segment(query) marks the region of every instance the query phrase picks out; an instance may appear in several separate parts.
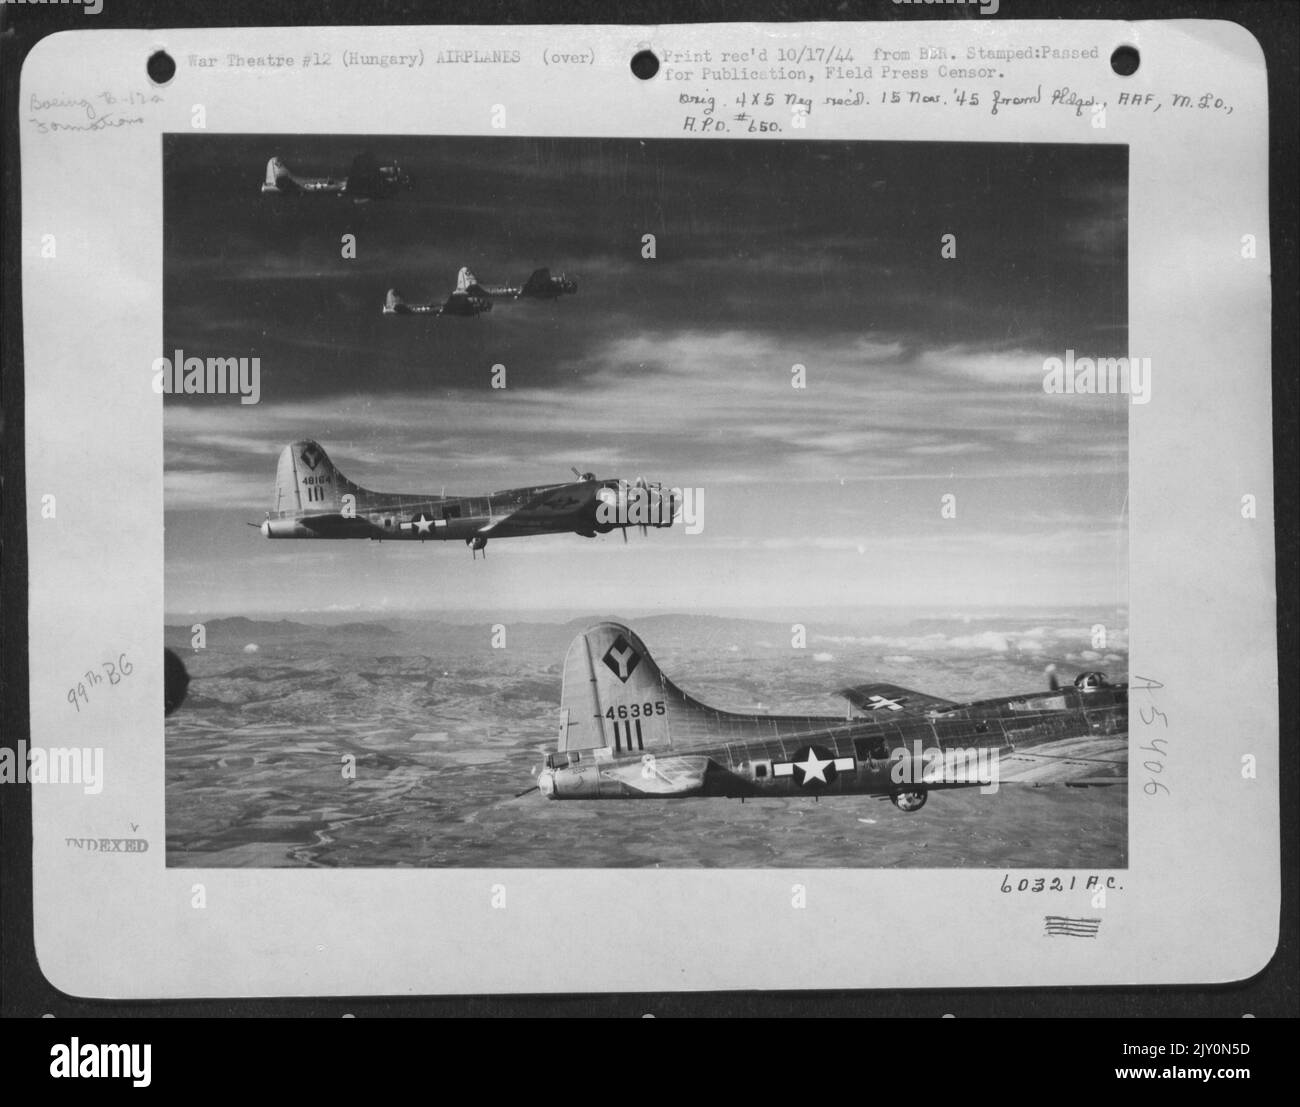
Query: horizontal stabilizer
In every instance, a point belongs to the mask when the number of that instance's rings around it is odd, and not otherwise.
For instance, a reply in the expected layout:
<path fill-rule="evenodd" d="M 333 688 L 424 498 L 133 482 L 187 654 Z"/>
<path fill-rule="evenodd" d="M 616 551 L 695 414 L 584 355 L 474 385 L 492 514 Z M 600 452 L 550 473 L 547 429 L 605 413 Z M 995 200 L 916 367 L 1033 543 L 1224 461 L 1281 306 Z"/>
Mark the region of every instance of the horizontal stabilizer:
<path fill-rule="evenodd" d="M 890 683 L 874 682 L 842 689 L 838 694 L 865 713 L 879 716 L 881 721 L 906 719 L 946 711 L 959 706 L 956 702 L 911 690 Z"/>
<path fill-rule="evenodd" d="M 602 776 L 609 780 L 615 780 L 630 792 L 653 796 L 680 797 L 702 792 L 711 760 L 705 756 L 660 756 L 647 758 L 641 762 L 625 763 L 601 768 Z"/>

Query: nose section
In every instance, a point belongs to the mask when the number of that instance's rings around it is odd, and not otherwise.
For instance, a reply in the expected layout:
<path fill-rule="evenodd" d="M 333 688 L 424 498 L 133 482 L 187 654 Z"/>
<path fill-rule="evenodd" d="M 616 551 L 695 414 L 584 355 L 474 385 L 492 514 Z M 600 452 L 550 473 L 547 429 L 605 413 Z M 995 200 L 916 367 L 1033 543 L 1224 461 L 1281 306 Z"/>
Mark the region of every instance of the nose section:
<path fill-rule="evenodd" d="M 555 777 L 554 770 L 550 769 L 545 769 L 538 775 L 538 788 L 541 794 L 548 798 L 554 798 L 555 790 Z"/>
<path fill-rule="evenodd" d="M 268 519 L 262 523 L 260 527 L 260 531 L 264 538 L 270 538 L 270 523 Z"/>

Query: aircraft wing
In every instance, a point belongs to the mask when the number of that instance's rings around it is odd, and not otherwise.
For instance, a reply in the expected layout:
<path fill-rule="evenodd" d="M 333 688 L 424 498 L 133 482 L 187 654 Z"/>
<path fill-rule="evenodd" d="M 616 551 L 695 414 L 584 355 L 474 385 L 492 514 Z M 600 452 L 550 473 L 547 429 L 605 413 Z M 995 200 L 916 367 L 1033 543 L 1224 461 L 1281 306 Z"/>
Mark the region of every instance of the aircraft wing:
<path fill-rule="evenodd" d="M 1001 752 L 998 765 L 1000 783 L 1095 785 L 1127 784 L 1128 735 L 1112 735 L 1085 736 L 1055 741 L 1028 748 L 1015 748 Z"/>
<path fill-rule="evenodd" d="M 876 716 L 882 721 L 907 719 L 935 712 L 945 711 L 958 706 L 956 702 L 911 690 L 890 683 L 874 682 L 842 689 L 838 694 L 860 709 Z"/>
<path fill-rule="evenodd" d="M 601 486 L 595 482 L 573 482 L 544 489 L 508 514 L 504 515 L 488 526 L 480 529 L 480 534 L 489 535 L 500 529 L 553 528 L 557 522 L 573 517 L 575 521 L 580 517 L 587 518 L 597 490 Z"/>
<path fill-rule="evenodd" d="M 658 796 L 684 796 L 696 793 L 703 789 L 706 774 L 712 762 L 707 756 L 657 756 L 644 761 L 602 766 L 600 770 L 602 778 L 615 780 L 630 792 Z"/>
<path fill-rule="evenodd" d="M 354 157 L 347 177 L 343 183 L 343 191 L 366 199 L 378 194 L 381 188 L 379 165 L 373 155 L 366 153 Z"/>

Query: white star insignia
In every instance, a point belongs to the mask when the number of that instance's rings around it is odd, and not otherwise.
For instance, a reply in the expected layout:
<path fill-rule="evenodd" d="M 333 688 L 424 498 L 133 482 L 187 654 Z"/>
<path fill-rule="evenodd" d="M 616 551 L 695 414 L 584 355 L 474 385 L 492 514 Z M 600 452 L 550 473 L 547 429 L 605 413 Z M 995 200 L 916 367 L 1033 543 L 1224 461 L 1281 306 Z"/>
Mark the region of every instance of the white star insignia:
<path fill-rule="evenodd" d="M 806 784 L 815 779 L 819 780 L 823 783 L 829 783 L 825 775 L 825 768 L 832 763 L 830 759 L 819 759 L 814 751 L 810 749 L 806 761 L 794 763 L 804 772 L 803 784 Z"/>
<path fill-rule="evenodd" d="M 414 520 L 414 524 L 418 532 L 423 533 L 427 533 L 431 529 L 432 521 L 428 519 L 426 515 L 422 513 Z"/>

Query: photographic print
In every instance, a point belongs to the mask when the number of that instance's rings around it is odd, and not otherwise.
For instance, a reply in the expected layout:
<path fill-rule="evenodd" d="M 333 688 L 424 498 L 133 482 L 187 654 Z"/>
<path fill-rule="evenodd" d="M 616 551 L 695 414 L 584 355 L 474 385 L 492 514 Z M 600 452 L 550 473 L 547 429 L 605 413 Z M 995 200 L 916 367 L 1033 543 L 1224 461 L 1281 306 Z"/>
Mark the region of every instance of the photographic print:
<path fill-rule="evenodd" d="M 1122 867 L 1126 864 L 1128 415 L 1147 379 L 1127 359 L 1127 149 L 1124 145 L 221 135 L 163 137 L 166 640 L 192 678 L 184 703 L 167 721 L 167 863 L 182 866 Z"/>
<path fill-rule="evenodd" d="M 23 277 L 30 678 L 34 943 L 44 976 L 66 994 L 120 998 L 1117 985 L 1243 980 L 1273 956 L 1279 900 L 1276 662 L 1269 364 L 1270 279 L 1265 71 L 1249 33 L 1225 24 L 984 21 L 580 27 L 238 28 L 50 36 L 22 69 Z M 594 931 L 619 937 L 557 967 L 556 943 Z M 1206 674 L 1226 670 L 1232 693 L 1206 694 Z"/>

